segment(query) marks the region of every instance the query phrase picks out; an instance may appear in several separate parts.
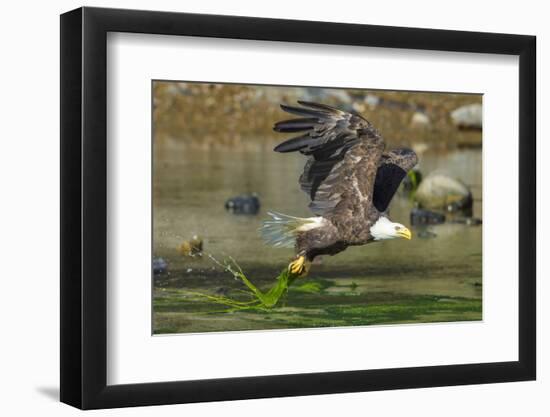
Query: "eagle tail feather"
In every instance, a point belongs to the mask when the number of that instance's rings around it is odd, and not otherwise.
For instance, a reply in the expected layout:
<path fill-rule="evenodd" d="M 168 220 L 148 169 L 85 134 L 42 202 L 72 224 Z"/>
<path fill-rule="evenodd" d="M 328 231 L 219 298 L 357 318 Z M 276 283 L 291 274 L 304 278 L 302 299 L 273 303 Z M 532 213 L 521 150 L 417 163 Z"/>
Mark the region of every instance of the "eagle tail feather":
<path fill-rule="evenodd" d="M 263 238 L 266 243 L 275 247 L 294 247 L 296 240 L 297 233 L 313 229 L 321 226 L 324 220 L 322 217 L 301 218 L 287 215 L 275 212 L 267 212 L 271 219 L 264 221 L 260 231 Z"/>

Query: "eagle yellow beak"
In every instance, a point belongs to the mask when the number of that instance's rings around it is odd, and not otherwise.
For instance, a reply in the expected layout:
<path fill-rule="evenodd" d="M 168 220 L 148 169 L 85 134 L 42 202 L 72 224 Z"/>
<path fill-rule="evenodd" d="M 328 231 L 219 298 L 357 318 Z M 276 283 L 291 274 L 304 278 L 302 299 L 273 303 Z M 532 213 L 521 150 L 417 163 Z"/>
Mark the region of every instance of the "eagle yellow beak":
<path fill-rule="evenodd" d="M 412 235 L 411 231 L 407 228 L 405 227 L 396 232 L 398 236 L 404 238 L 411 241 Z"/>

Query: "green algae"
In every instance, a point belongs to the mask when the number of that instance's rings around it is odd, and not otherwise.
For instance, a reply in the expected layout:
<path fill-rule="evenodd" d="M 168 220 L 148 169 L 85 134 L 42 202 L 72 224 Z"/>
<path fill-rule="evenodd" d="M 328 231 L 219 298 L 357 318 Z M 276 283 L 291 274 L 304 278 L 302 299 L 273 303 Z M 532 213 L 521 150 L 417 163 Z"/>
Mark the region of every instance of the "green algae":
<path fill-rule="evenodd" d="M 482 320 L 482 297 L 451 296 L 447 294 L 432 294 L 397 292 L 364 285 L 364 280 L 310 278 L 296 281 L 296 277 L 283 270 L 273 285 L 263 290 L 255 286 L 232 259 L 221 264 L 239 283 L 244 284 L 245 290 L 233 287 L 227 296 L 219 296 L 182 288 L 156 288 L 154 299 L 154 334 L 255 330 L 334 327 L 466 321 Z"/>
<path fill-rule="evenodd" d="M 233 286 L 226 295 L 201 292 L 201 288 L 156 288 L 154 296 L 154 334 L 243 330 L 333 327 L 463 321 L 482 320 L 482 301 L 480 297 L 453 296 L 446 294 L 405 293 L 391 290 L 391 286 L 386 286 L 385 290 L 365 284 L 364 280 L 338 278 L 334 279 L 313 278 L 302 280 L 284 268 L 270 287 L 262 289 L 255 285 L 233 258 L 229 257 L 222 262 L 209 255 L 207 256 L 240 284 L 240 289 Z"/>
<path fill-rule="evenodd" d="M 327 293 L 314 294 L 297 291 L 292 288 L 286 301 L 286 306 L 278 304 L 276 308 L 266 309 L 234 310 L 230 312 L 214 312 L 211 307 L 199 310 L 195 309 L 201 304 L 203 308 L 209 303 L 186 303 L 195 304 L 194 308 L 176 310 L 172 308 L 163 308 L 156 302 L 155 327 L 155 334 L 177 333 L 198 331 L 203 332 L 241 330 L 266 330 L 273 329 L 338 327 L 355 326 L 432 323 L 482 320 L 482 299 L 440 296 L 409 296 L 405 294 L 378 294 L 374 296 L 366 295 L 355 298 L 350 297 L 343 299 Z"/>
<path fill-rule="evenodd" d="M 287 268 L 283 269 L 275 281 L 275 283 L 268 291 L 263 292 L 249 280 L 237 262 L 230 256 L 222 262 L 219 261 L 211 255 L 208 255 L 216 264 L 220 266 L 237 280 L 239 280 L 246 286 L 246 290 L 240 290 L 247 298 L 245 301 L 225 296 L 212 295 L 199 292 L 188 292 L 189 295 L 193 295 L 211 302 L 228 307 L 232 310 L 271 309 L 277 306 L 279 302 L 286 294 L 290 286 L 298 276 L 290 272 Z M 301 286 L 302 290 L 311 292 L 317 288 L 315 285 L 307 287 Z"/>

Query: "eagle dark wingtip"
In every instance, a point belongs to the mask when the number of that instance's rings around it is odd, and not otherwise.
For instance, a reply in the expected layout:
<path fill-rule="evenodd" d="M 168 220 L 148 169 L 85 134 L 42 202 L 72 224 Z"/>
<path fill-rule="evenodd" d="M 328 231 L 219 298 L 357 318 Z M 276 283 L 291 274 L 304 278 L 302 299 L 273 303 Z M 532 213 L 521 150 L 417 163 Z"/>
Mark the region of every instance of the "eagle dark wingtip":
<path fill-rule="evenodd" d="M 286 112 L 289 112 L 290 109 L 292 109 L 292 106 L 282 103 L 281 102 L 280 107 L 281 109 Z"/>
<path fill-rule="evenodd" d="M 280 146 L 281 144 L 278 145 L 273 148 L 273 151 L 277 152 L 281 152 L 280 150 Z"/>
<path fill-rule="evenodd" d="M 290 149 L 288 148 L 288 144 L 285 142 L 283 142 L 275 147 L 273 150 L 273 151 L 281 153 L 286 153 L 291 152 L 297 150 L 295 149 Z"/>
<path fill-rule="evenodd" d="M 305 136 L 301 136 L 293 138 L 281 143 L 274 148 L 274 151 L 282 153 L 292 152 L 297 151 L 301 151 L 308 147 L 311 142 L 311 138 L 306 135 Z"/>
<path fill-rule="evenodd" d="M 286 120 L 278 122 L 274 125 L 274 130 L 278 132 L 297 132 L 310 130 L 314 128 L 317 119 L 313 118 L 295 118 L 297 119 Z"/>

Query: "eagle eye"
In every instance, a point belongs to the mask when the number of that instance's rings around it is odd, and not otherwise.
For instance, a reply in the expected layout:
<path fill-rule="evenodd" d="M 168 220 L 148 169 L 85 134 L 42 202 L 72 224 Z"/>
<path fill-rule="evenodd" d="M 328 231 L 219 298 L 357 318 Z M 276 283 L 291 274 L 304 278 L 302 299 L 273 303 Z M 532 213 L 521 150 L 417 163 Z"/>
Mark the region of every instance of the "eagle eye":
<path fill-rule="evenodd" d="M 400 230 L 400 226 L 395 226 L 395 229 L 396 231 Z"/>

